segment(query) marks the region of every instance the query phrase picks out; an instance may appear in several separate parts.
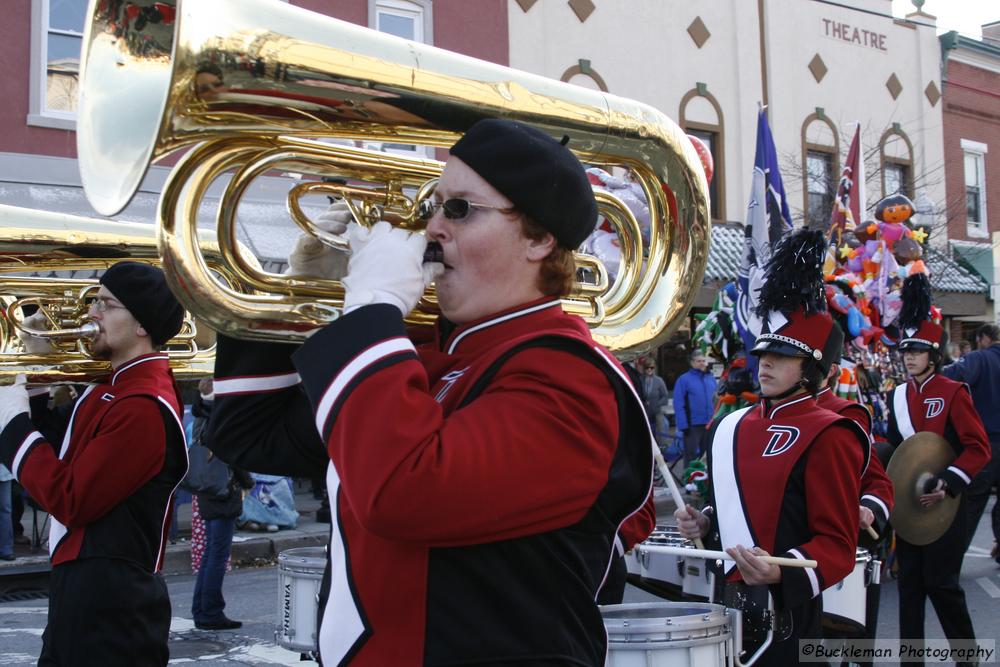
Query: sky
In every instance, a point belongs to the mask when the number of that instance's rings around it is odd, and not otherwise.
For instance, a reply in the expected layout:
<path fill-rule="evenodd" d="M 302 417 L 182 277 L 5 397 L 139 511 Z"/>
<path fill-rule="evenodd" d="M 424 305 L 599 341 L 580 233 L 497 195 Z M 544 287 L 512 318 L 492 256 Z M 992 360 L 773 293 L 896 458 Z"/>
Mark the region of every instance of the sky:
<path fill-rule="evenodd" d="M 923 12 L 937 17 L 937 30 L 939 34 L 955 29 L 966 36 L 981 39 L 981 24 L 1000 20 L 1000 0 L 926 0 L 922 8 Z M 892 0 L 892 12 L 894 16 L 902 17 L 916 9 L 911 0 Z"/>

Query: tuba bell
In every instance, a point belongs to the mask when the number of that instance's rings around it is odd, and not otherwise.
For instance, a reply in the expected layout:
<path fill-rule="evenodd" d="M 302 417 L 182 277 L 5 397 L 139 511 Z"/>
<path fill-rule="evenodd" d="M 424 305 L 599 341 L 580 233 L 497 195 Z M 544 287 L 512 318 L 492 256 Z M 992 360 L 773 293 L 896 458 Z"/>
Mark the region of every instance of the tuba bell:
<path fill-rule="evenodd" d="M 291 220 L 319 238 L 323 236 L 302 213 L 299 197 L 334 192 L 350 201 L 362 225 L 380 216 L 410 229 L 423 229 L 421 211 L 442 166 L 435 149 L 450 147 L 475 121 L 492 116 L 525 122 L 568 142 L 583 164 L 628 170 L 645 193 L 652 225 L 646 239 L 630 210 L 614 196 L 598 193 L 599 210 L 618 234 L 622 253 L 621 268 L 612 280 L 598 258 L 578 252 L 578 291 L 563 308 L 586 319 L 596 340 L 624 358 L 659 345 L 681 321 L 702 282 L 710 235 L 707 182 L 696 152 L 676 123 L 650 106 L 393 37 L 272 0 L 129 0 L 91 0 L 84 35 L 77 139 L 82 180 L 89 200 L 101 214 L 113 215 L 129 202 L 151 162 L 180 148 L 188 148 L 164 187 L 158 214 L 160 248 L 171 285 L 190 311 L 212 328 L 241 338 L 293 341 L 340 315 L 343 293 L 341 283 L 261 272 L 236 246 L 234 226 L 240 202 L 260 175 L 288 171 L 302 177 L 287 199 Z M 214 279 L 198 252 L 197 217 L 210 185 L 220 183 L 224 190 L 215 215 L 220 251 L 240 290 Z M 437 315 L 433 286 L 407 319 L 410 324 L 431 324 Z M 405 157 L 357 147 L 357 143 L 418 147 Z M 323 182 L 339 178 L 345 186 Z"/>
<path fill-rule="evenodd" d="M 110 362 L 93 358 L 88 343 L 95 326 L 88 318 L 89 307 L 99 287 L 95 274 L 125 259 L 160 265 L 154 225 L 111 221 L 0 205 L 0 373 L 0 384 L 8 384 L 17 375 L 24 374 L 30 384 L 48 384 L 70 382 L 87 382 L 110 373 Z M 188 313 L 185 317 L 181 332 L 164 347 L 177 380 L 187 380 L 211 376 L 214 368 L 214 337 L 209 329 L 198 326 Z M 31 354 L 25 351 L 18 334 L 19 330 L 48 339 L 54 350 L 45 354 Z M 37 329 L 23 323 L 29 311 L 42 313 L 49 327 Z M 203 251 L 210 262 L 217 267 L 218 250 L 204 233 Z"/>

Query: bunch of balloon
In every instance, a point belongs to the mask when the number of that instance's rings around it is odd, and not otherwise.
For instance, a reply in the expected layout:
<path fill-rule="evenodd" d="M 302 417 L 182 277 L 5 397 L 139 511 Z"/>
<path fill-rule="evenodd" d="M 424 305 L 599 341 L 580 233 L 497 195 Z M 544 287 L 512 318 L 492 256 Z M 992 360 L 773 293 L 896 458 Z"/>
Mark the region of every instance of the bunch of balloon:
<path fill-rule="evenodd" d="M 884 347 L 894 347 L 898 338 L 895 323 L 902 306 L 900 291 L 903 279 L 914 273 L 928 273 L 923 258 L 923 245 L 928 234 L 922 229 L 914 229 L 910 221 L 914 213 L 914 204 L 903 194 L 894 194 L 879 201 L 875 208 L 875 220 L 857 226 L 851 235 L 842 235 L 839 247 L 832 246 L 826 262 L 827 298 L 832 313 L 841 319 L 847 338 L 854 349 L 876 351 Z"/>

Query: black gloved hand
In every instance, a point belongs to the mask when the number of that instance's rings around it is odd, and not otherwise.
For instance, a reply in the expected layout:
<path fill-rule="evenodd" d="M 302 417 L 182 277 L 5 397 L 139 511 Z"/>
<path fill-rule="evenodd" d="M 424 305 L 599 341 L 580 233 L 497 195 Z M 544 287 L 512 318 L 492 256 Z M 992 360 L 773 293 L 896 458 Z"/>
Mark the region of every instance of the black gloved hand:
<path fill-rule="evenodd" d="M 939 486 L 943 487 L 947 492 L 947 485 L 940 475 L 935 475 L 926 481 L 924 485 L 923 492 L 926 494 L 932 493 L 939 490 Z"/>

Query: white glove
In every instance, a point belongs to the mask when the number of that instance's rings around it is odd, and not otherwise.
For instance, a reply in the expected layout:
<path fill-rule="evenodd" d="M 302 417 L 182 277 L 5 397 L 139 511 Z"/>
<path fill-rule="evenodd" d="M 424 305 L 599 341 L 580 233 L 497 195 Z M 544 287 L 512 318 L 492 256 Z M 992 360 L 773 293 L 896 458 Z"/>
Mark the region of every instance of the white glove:
<path fill-rule="evenodd" d="M 295 245 L 288 259 L 287 275 L 309 276 L 328 279 L 339 279 L 346 273 L 348 258 L 347 254 L 320 241 L 303 231 L 297 239 Z M 316 227 L 331 234 L 342 235 L 353 218 L 347 204 L 341 200 L 334 203 L 314 221 Z"/>
<path fill-rule="evenodd" d="M 46 339 L 39 337 L 30 335 L 18 329 L 17 334 L 28 354 L 44 355 L 53 352 L 55 349 L 51 343 Z M 41 311 L 37 311 L 23 320 L 23 324 L 28 327 L 35 330 L 44 330 L 49 328 L 49 324 L 47 319 Z"/>
<path fill-rule="evenodd" d="M 28 394 L 25 385 L 26 380 L 24 375 L 17 375 L 14 385 L 6 386 L 0 386 L 0 432 L 16 417 L 22 413 L 28 413 L 30 410 Z"/>
<path fill-rule="evenodd" d="M 443 263 L 424 263 L 422 258 L 428 241 L 423 235 L 409 232 L 392 226 L 387 222 L 381 220 L 369 229 L 351 222 L 347 230 L 351 253 L 347 276 L 342 280 L 345 287 L 344 314 L 361 306 L 376 303 L 384 303 L 396 306 L 404 316 L 413 310 L 426 288 L 443 270 Z"/>

